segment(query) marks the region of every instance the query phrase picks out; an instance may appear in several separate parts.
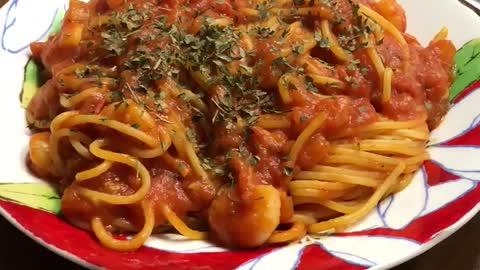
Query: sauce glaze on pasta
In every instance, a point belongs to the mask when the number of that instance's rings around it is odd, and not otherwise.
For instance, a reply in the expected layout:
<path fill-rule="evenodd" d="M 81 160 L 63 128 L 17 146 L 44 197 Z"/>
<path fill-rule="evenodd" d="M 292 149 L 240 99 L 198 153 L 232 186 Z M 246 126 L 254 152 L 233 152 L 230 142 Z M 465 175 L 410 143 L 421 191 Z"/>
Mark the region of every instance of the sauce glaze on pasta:
<path fill-rule="evenodd" d="M 210 239 L 226 245 L 245 248 L 296 241 L 308 233 L 339 232 L 366 215 L 381 199 L 406 187 L 414 174 L 428 157 L 425 148 L 430 129 L 437 126 L 448 109 L 448 89 L 452 81 L 454 46 L 446 39 L 448 31 L 444 28 L 425 49 L 406 30 L 406 16 L 396 0 L 278 0 L 274 1 L 238 0 L 92 0 L 88 3 L 71 0 L 61 31 L 47 41 L 31 44 L 33 58 L 44 67 L 44 83 L 28 107 L 26 117 L 33 131 L 27 164 L 35 174 L 58 184 L 62 192 L 62 213 L 71 223 L 86 230 L 92 230 L 105 247 L 121 251 L 137 250 L 152 233 L 177 232 L 191 239 Z M 129 240 L 120 240 L 112 236 L 119 233 L 137 233 Z"/>

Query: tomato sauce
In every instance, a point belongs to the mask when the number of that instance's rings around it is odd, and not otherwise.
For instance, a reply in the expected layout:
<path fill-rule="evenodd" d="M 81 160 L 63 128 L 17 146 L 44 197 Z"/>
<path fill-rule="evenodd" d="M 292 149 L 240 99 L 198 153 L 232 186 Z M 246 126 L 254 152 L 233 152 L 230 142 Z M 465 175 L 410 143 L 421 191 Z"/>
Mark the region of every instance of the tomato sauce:
<path fill-rule="evenodd" d="M 42 65 L 48 78 L 28 107 L 28 114 L 34 119 L 49 122 L 60 113 L 70 109 L 85 114 L 98 114 L 131 125 L 158 139 L 163 127 L 174 131 L 176 122 L 182 123 L 183 129 L 214 185 L 207 185 L 194 171 L 185 154 L 171 146 L 166 156 L 143 160 L 151 175 L 152 184 L 146 198 L 154 204 L 156 227 L 168 226 L 160 206 L 167 204 L 184 222 L 190 217 L 204 221 L 208 218 L 219 228 L 225 227 L 228 234 L 215 230 L 213 236 L 230 245 L 249 246 L 263 238 L 245 231 L 248 221 L 235 223 L 231 220 L 251 219 L 251 226 L 266 229 L 270 227 L 256 219 L 260 202 L 270 191 L 257 191 L 256 186 L 271 185 L 279 191 L 280 222 L 288 222 L 293 215 L 293 202 L 287 191 L 292 171 L 308 170 L 322 163 L 329 155 L 330 142 L 339 134 L 358 129 L 379 121 L 382 117 L 402 121 L 426 118 L 431 129 L 438 125 L 448 109 L 448 89 L 452 81 L 454 46 L 449 40 L 434 41 L 424 48 L 411 36 L 405 33 L 406 23 L 405 13 L 395 0 L 361 1 L 390 21 L 402 33 L 408 44 L 410 55 L 408 59 L 399 41 L 385 31 L 375 47 L 385 66 L 393 69 L 392 95 L 390 101 L 382 102 L 383 82 L 379 77 L 365 47 L 357 40 L 349 62 L 338 61 L 325 44 L 314 47 L 308 55 L 303 52 L 303 41 L 317 39 L 319 44 L 319 21 L 311 16 L 287 16 L 275 26 L 278 30 L 259 27 L 247 29 L 248 23 L 254 19 L 243 10 L 252 8 L 251 1 L 223 0 L 161 1 L 145 0 L 92 0 L 89 4 L 72 0 L 60 33 L 43 42 L 31 44 L 32 57 Z M 140 188 L 136 170 L 118 165 L 107 172 L 84 183 L 74 183 L 75 173 L 99 164 L 82 159 L 65 141 L 59 153 L 71 173 L 55 179 L 63 189 L 62 210 L 67 218 L 79 226 L 89 228 L 89 220 L 99 216 L 110 231 L 122 232 L 139 230 L 143 222 L 140 205 L 115 206 L 91 202 L 82 197 L 79 187 L 117 195 L 130 195 Z M 333 34 L 338 37 L 340 44 L 346 46 L 350 37 L 357 20 L 351 0 L 336 0 L 337 5 L 334 13 Z M 134 146 L 144 146 L 133 139 L 113 131 L 86 125 L 81 127 L 82 132 L 93 138 L 108 136 L 114 142 L 111 150 L 127 152 Z M 296 139 L 319 113 L 326 113 L 326 122 L 305 142 L 294 168 L 287 167 L 288 155 Z M 267 129 L 255 124 L 261 114 L 284 115 L 289 123 L 289 128 Z M 72 108 L 67 109 L 60 104 L 60 96 L 70 97 L 96 87 L 100 90 Z M 339 80 L 342 87 L 314 82 L 308 75 L 311 69 L 303 60 L 320 61 L 315 74 Z M 285 103 L 278 92 L 278 86 L 285 74 L 295 74 L 301 83 L 287 83 L 291 102 Z M 298 18 L 303 22 L 290 38 L 287 25 Z M 48 170 L 42 170 L 36 157 L 29 161 L 35 172 L 49 176 Z M 89 71 L 75 69 L 67 75 L 62 73 L 75 62 L 87 66 Z M 136 108 L 144 108 L 151 125 L 137 126 L 143 116 Z M 268 8 L 258 4 L 252 12 L 261 16 L 262 9 Z M 48 142 L 48 136 L 40 136 L 38 140 Z M 242 39 L 240 28 L 250 39 Z M 170 137 L 180 136 L 171 132 Z M 295 9 L 292 3 L 287 9 Z M 331 7 L 321 6 L 324 11 Z M 227 25 L 236 25 L 233 30 Z"/>

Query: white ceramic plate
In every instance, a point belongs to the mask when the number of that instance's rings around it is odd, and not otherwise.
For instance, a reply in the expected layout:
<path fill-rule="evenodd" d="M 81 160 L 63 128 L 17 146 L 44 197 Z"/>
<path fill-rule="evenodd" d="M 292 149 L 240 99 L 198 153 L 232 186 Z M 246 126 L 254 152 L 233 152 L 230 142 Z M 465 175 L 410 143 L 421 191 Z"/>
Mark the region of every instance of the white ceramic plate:
<path fill-rule="evenodd" d="M 88 268 L 129 269 L 189 269 L 202 266 L 218 269 L 383 269 L 392 267 L 422 253 L 450 235 L 463 225 L 479 211 L 480 193 L 480 129 L 479 124 L 480 106 L 480 84 L 476 83 L 480 78 L 480 41 L 467 42 L 480 37 L 480 18 L 474 12 L 455 0 L 400 0 L 408 14 L 408 31 L 426 45 L 443 25 L 450 29 L 450 36 L 458 48 L 468 43 L 458 54 L 456 60 L 463 72 L 457 80 L 452 98 L 454 105 L 442 125 L 433 133 L 429 150 L 432 159 L 415 177 L 411 185 L 401 193 L 385 200 L 366 218 L 351 228 L 346 234 L 315 239 L 305 238 L 301 243 L 282 247 L 239 252 L 228 251 L 203 241 L 187 241 L 178 236 L 168 235 L 151 237 L 145 247 L 134 253 L 116 253 L 101 247 L 91 235 L 69 225 L 56 215 L 59 211 L 59 198 L 56 191 L 28 173 L 25 163 L 29 136 L 19 98 L 24 76 L 24 67 L 29 57 L 28 44 L 33 41 L 45 39 L 56 21 L 60 18 L 67 6 L 67 1 L 61 0 L 40 1 L 36 0 L 15 0 L 6 4 L 0 11 L 0 64 L 0 79 L 2 83 L 3 101 L 0 111 L 0 120 L 4 128 L 0 145 L 2 158 L 0 180 L 0 212 L 25 233 L 51 250 Z"/>

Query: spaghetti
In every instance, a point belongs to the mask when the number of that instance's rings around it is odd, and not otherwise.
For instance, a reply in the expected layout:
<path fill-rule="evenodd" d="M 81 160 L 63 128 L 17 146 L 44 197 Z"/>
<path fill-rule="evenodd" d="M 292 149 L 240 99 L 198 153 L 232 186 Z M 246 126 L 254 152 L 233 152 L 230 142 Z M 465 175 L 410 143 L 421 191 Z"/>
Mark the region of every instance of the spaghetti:
<path fill-rule="evenodd" d="M 340 232 L 366 215 L 384 198 L 405 188 L 428 156 L 425 150 L 430 130 L 438 125 L 448 108 L 448 89 L 451 84 L 454 46 L 447 39 L 448 31 L 445 27 L 425 49 L 405 31 L 405 13 L 395 0 L 249 1 L 224 0 L 218 1 L 91 0 L 87 3 L 71 0 L 61 31 L 47 41 L 31 44 L 32 56 L 44 69 L 45 80 L 27 108 L 26 117 L 33 132 L 27 164 L 34 173 L 58 184 L 62 193 L 62 212 L 71 223 L 94 233 L 103 245 L 120 252 L 139 249 L 153 232 L 177 232 L 190 239 L 211 239 L 226 245 L 246 248 L 297 241 L 306 234 Z M 136 234 L 129 240 L 116 239 L 114 234 Z"/>

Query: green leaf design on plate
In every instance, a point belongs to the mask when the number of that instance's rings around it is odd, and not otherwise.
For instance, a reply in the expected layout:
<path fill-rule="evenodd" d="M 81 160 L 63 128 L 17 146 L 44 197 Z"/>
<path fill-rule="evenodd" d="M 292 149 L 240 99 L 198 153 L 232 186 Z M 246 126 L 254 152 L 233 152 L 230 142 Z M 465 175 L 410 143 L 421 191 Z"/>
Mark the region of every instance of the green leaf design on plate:
<path fill-rule="evenodd" d="M 454 82 L 451 87 L 450 92 L 450 101 L 452 101 L 457 97 L 465 90 L 474 83 L 480 79 L 480 38 L 475 40 L 471 41 L 465 45 L 456 53 L 455 60 L 456 67 L 454 71 L 456 77 Z"/>
<path fill-rule="evenodd" d="M 32 99 L 37 92 L 40 86 L 40 69 L 38 65 L 31 59 L 27 63 L 25 70 L 25 75 L 21 97 L 21 105 L 23 108 L 27 108 Z"/>
<path fill-rule="evenodd" d="M 65 14 L 65 10 L 59 8 L 57 14 L 55 18 L 51 29 L 49 34 L 50 36 L 56 34 L 60 32 Z"/>
<path fill-rule="evenodd" d="M 13 202 L 27 206 L 37 209 L 43 210 L 55 214 L 59 214 L 61 207 L 61 199 L 56 189 L 51 186 L 44 184 L 40 184 L 26 183 L 24 184 L 0 184 L 0 199 Z"/>

